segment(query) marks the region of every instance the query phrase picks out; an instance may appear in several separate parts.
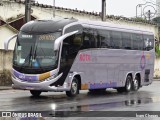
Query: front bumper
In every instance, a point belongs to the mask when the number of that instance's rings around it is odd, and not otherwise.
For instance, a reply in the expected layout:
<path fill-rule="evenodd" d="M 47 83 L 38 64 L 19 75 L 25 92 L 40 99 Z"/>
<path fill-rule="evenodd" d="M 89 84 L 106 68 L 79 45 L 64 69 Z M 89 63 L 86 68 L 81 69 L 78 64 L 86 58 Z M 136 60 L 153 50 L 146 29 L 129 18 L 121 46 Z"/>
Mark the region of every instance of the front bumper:
<path fill-rule="evenodd" d="M 63 85 L 64 86 L 55 87 L 57 86 L 50 86 L 50 85 L 58 80 L 62 75 L 61 73 L 60 75 L 59 75 L 53 79 L 49 80 L 50 81 L 46 81 L 35 83 L 28 82 L 24 81 L 21 81 L 19 78 L 15 77 L 12 76 L 12 82 L 13 80 L 12 88 L 15 89 L 29 90 L 33 90 L 48 91 L 53 91 L 57 92 L 64 91 L 69 91 L 70 88 L 69 88 L 67 83 L 65 81 Z"/>

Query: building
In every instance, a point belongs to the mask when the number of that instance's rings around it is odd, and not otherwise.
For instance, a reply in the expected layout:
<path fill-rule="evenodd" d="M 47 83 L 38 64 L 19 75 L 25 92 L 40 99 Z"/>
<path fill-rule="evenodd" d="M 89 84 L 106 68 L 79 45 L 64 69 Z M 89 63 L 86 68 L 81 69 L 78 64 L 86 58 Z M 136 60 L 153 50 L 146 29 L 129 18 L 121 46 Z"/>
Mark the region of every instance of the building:
<path fill-rule="evenodd" d="M 157 15 L 155 16 L 160 17 L 160 0 L 156 0 L 156 5 Z"/>

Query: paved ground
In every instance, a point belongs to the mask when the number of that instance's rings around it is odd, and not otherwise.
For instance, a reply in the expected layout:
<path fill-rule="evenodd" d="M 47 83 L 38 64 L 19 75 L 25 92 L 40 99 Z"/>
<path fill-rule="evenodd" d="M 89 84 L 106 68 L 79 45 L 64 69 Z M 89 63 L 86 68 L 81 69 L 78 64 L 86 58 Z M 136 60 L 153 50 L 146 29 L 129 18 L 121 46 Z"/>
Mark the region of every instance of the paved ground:
<path fill-rule="evenodd" d="M 37 98 L 32 97 L 29 92 L 30 91 L 14 90 L 10 88 L 12 87 L 0 87 L 1 92 L 0 93 L 0 111 L 15 111 L 13 112 L 19 111 L 17 112 L 26 111 L 39 111 L 44 112 L 46 116 L 54 117 L 55 113 L 55 111 L 63 111 L 61 112 L 57 112 L 56 115 L 58 116 L 73 116 L 71 117 L 67 118 L 65 117 L 65 119 L 73 119 L 74 115 L 74 119 L 81 119 L 81 117 L 86 117 L 84 118 L 89 120 L 92 119 L 100 120 L 98 119 L 106 119 L 106 115 L 111 117 L 107 117 L 107 119 L 111 119 L 116 120 L 114 119 L 123 120 L 123 119 L 127 120 L 129 119 L 134 120 L 141 119 L 139 120 L 154 119 L 158 119 L 152 117 L 146 118 L 148 117 L 143 117 L 143 115 L 148 114 L 154 114 L 160 116 L 160 81 L 156 80 L 158 81 L 154 81 L 151 85 L 143 87 L 137 92 L 123 93 L 119 94 L 116 90 L 112 89 L 109 89 L 105 91 L 107 92 L 95 93 L 91 93 L 87 91 L 81 91 L 79 95 L 77 97 L 73 98 L 68 98 L 65 94 L 64 92 L 60 93 L 48 92 L 50 93 L 42 93 L 41 97 Z M 121 112 L 114 112 L 116 111 L 123 111 Z M 144 113 L 143 112 L 143 111 L 149 111 Z M 47 119 L 53 119 L 51 118 L 44 118 Z M 132 111 L 132 113 L 131 113 L 127 111 Z M 158 113 L 156 112 L 152 112 L 154 111 L 158 111 Z M 64 119 L 64 118 L 58 118 L 60 119 Z M 136 116 L 137 113 L 137 118 Z"/>
<path fill-rule="evenodd" d="M 13 88 L 10 86 L 0 86 L 0 90 L 9 90 Z"/>

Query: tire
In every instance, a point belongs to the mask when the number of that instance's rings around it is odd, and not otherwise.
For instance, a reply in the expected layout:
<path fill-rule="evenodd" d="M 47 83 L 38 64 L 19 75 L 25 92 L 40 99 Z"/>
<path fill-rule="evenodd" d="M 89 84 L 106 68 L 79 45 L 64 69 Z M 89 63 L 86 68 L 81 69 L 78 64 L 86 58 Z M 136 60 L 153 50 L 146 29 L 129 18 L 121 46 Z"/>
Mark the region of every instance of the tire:
<path fill-rule="evenodd" d="M 31 92 L 32 96 L 37 97 L 39 97 L 41 93 L 41 91 L 35 90 L 30 90 L 30 94 Z"/>
<path fill-rule="evenodd" d="M 132 78 L 129 74 L 126 79 L 125 88 L 124 86 L 125 92 L 130 92 L 132 88 Z"/>
<path fill-rule="evenodd" d="M 132 90 L 134 91 L 138 91 L 138 90 L 140 86 L 139 77 L 138 79 L 137 75 L 132 83 Z"/>
<path fill-rule="evenodd" d="M 122 88 L 117 88 L 117 92 L 120 93 L 125 92 L 125 91 L 124 87 L 120 87 Z"/>
<path fill-rule="evenodd" d="M 124 92 L 130 92 L 132 88 L 132 84 L 131 80 L 132 82 L 132 78 L 129 74 L 126 79 L 125 87 L 121 87 L 117 88 L 117 92 L 121 93 Z"/>
<path fill-rule="evenodd" d="M 77 79 L 75 78 L 73 78 L 73 80 L 71 84 L 71 88 L 70 91 L 66 91 L 66 95 L 69 97 L 75 97 L 79 92 L 79 84 Z"/>

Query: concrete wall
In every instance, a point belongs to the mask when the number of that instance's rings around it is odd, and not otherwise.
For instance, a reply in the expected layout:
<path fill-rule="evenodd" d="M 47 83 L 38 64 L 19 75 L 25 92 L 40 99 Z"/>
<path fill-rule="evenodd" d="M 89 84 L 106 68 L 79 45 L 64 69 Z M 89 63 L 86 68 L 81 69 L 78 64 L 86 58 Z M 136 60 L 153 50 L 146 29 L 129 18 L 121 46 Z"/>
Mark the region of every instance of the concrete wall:
<path fill-rule="evenodd" d="M 0 57 L 1 55 L 0 60 L 0 85 L 11 85 L 11 75 L 10 71 L 12 67 L 12 61 L 13 51 L 9 50 L 10 51 L 0 50 Z"/>
<path fill-rule="evenodd" d="M 8 25 L 4 25 L 0 27 L 0 36 L 1 34 L 0 39 L 0 49 L 4 49 L 4 41 L 11 36 L 15 34 L 17 34 L 11 30 L 11 29 L 6 26 Z M 13 50 L 14 48 L 16 39 L 15 39 L 11 41 L 9 45 L 8 49 Z"/>

